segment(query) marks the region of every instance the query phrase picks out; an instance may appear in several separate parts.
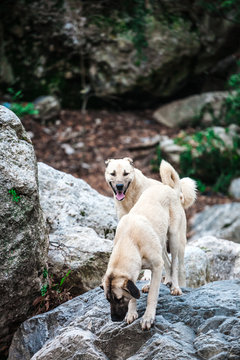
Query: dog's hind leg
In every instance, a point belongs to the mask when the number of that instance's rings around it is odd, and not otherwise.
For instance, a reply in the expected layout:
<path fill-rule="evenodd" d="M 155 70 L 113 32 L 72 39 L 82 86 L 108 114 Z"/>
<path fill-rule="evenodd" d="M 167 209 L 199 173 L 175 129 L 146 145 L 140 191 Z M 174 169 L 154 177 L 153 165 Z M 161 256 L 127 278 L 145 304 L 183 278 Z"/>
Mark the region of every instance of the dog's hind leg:
<path fill-rule="evenodd" d="M 148 293 L 150 285 L 151 277 L 151 270 L 148 270 L 148 269 L 144 271 L 144 273 L 143 277 L 139 280 L 143 281 L 147 281 L 150 283 L 143 285 L 142 290 L 143 293 Z"/>
<path fill-rule="evenodd" d="M 141 279 L 139 280 L 144 281 L 150 281 L 151 279 L 151 270 L 146 269 L 144 272 L 144 273 Z"/>
<path fill-rule="evenodd" d="M 172 277 L 171 294 L 173 295 L 181 295 L 182 293 L 178 283 L 178 252 L 179 242 L 178 235 L 174 232 L 169 232 L 169 240 L 170 250 L 172 258 L 171 269 L 171 279 Z"/>
<path fill-rule="evenodd" d="M 164 248 L 163 249 L 163 254 L 162 254 L 164 262 L 165 274 L 166 272 L 165 278 L 163 282 L 164 284 L 168 286 L 172 284 L 171 271 L 171 262 L 170 262 L 166 247 Z"/>
<path fill-rule="evenodd" d="M 165 277 L 163 283 L 166 285 L 171 286 L 172 281 L 171 280 L 171 264 L 167 251 L 166 246 L 164 249 L 163 247 L 162 255 L 164 262 L 165 273 Z M 149 281 L 149 284 L 144 285 L 142 288 L 142 292 L 146 293 L 149 291 L 151 276 L 151 270 L 146 270 L 145 269 L 144 274 L 140 280 L 143 281 Z"/>
<path fill-rule="evenodd" d="M 186 278 L 184 261 L 184 257 L 186 241 L 186 238 L 185 233 L 184 235 L 180 235 L 180 240 L 178 252 L 178 276 L 179 286 L 181 287 L 185 287 L 186 285 Z"/>

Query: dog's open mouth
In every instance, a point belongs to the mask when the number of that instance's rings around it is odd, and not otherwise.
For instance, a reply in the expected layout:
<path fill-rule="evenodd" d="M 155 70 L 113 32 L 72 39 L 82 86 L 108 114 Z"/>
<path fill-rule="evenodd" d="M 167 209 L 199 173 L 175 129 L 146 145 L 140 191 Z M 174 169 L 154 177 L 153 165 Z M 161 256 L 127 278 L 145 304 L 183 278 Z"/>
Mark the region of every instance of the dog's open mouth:
<path fill-rule="evenodd" d="M 115 195 L 115 198 L 119 201 L 120 201 L 124 200 L 126 192 L 127 191 L 129 186 L 131 182 L 132 181 L 130 181 L 127 186 L 125 190 L 123 191 L 115 190 L 115 189 L 110 181 L 110 185 Z"/>
<path fill-rule="evenodd" d="M 115 195 L 117 200 L 120 201 L 122 201 L 125 197 L 125 196 L 124 192 L 116 191 L 116 195 Z"/>

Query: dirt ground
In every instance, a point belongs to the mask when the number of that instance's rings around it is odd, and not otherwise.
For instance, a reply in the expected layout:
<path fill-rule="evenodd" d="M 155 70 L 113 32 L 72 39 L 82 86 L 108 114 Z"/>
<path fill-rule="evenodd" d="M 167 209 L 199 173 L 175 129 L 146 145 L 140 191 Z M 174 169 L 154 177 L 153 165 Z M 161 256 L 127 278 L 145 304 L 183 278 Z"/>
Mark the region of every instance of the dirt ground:
<path fill-rule="evenodd" d="M 112 195 L 111 191 L 105 181 L 104 176 L 105 166 L 104 161 L 110 158 L 120 158 L 126 156 L 131 157 L 134 161 L 136 167 L 142 170 L 145 175 L 154 178 L 159 179 L 158 173 L 152 173 L 151 161 L 156 155 L 156 150 L 157 136 L 160 134 L 172 137 L 177 135 L 180 129 L 170 129 L 156 122 L 152 117 L 152 111 L 130 112 L 88 111 L 85 115 L 78 111 L 62 110 L 59 119 L 51 123 L 43 124 L 39 123 L 30 116 L 25 117 L 22 121 L 27 131 L 30 132 L 38 161 L 43 162 L 57 169 L 71 174 L 76 177 L 81 178 L 102 194 L 108 196 Z M 207 205 L 224 203 L 232 200 L 221 194 L 215 194 L 210 191 L 203 195 L 198 194 L 198 199 L 193 207 L 187 213 L 188 219 L 195 213 L 200 211 Z M 191 131 L 194 130 L 190 128 L 185 131 Z"/>

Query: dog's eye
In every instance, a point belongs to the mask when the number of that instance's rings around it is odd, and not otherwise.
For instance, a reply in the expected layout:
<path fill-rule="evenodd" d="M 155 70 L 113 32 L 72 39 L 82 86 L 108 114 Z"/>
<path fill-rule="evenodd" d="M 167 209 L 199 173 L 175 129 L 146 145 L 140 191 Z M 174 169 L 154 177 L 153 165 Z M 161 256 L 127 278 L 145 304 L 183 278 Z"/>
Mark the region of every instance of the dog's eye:
<path fill-rule="evenodd" d="M 129 175 L 129 173 L 125 171 L 124 170 L 123 176 L 125 176 Z"/>
<path fill-rule="evenodd" d="M 116 176 L 116 172 L 114 171 L 111 173 L 109 174 L 112 176 Z"/>

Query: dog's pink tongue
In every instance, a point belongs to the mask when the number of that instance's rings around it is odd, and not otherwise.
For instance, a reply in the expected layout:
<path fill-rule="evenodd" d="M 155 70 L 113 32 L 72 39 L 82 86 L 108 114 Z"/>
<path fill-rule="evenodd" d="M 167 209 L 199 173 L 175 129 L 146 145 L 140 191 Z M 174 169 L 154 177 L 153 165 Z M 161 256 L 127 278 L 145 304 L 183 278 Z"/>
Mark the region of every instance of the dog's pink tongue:
<path fill-rule="evenodd" d="M 117 200 L 120 201 L 124 199 L 125 197 L 124 193 L 120 192 L 117 192 L 116 197 Z"/>

